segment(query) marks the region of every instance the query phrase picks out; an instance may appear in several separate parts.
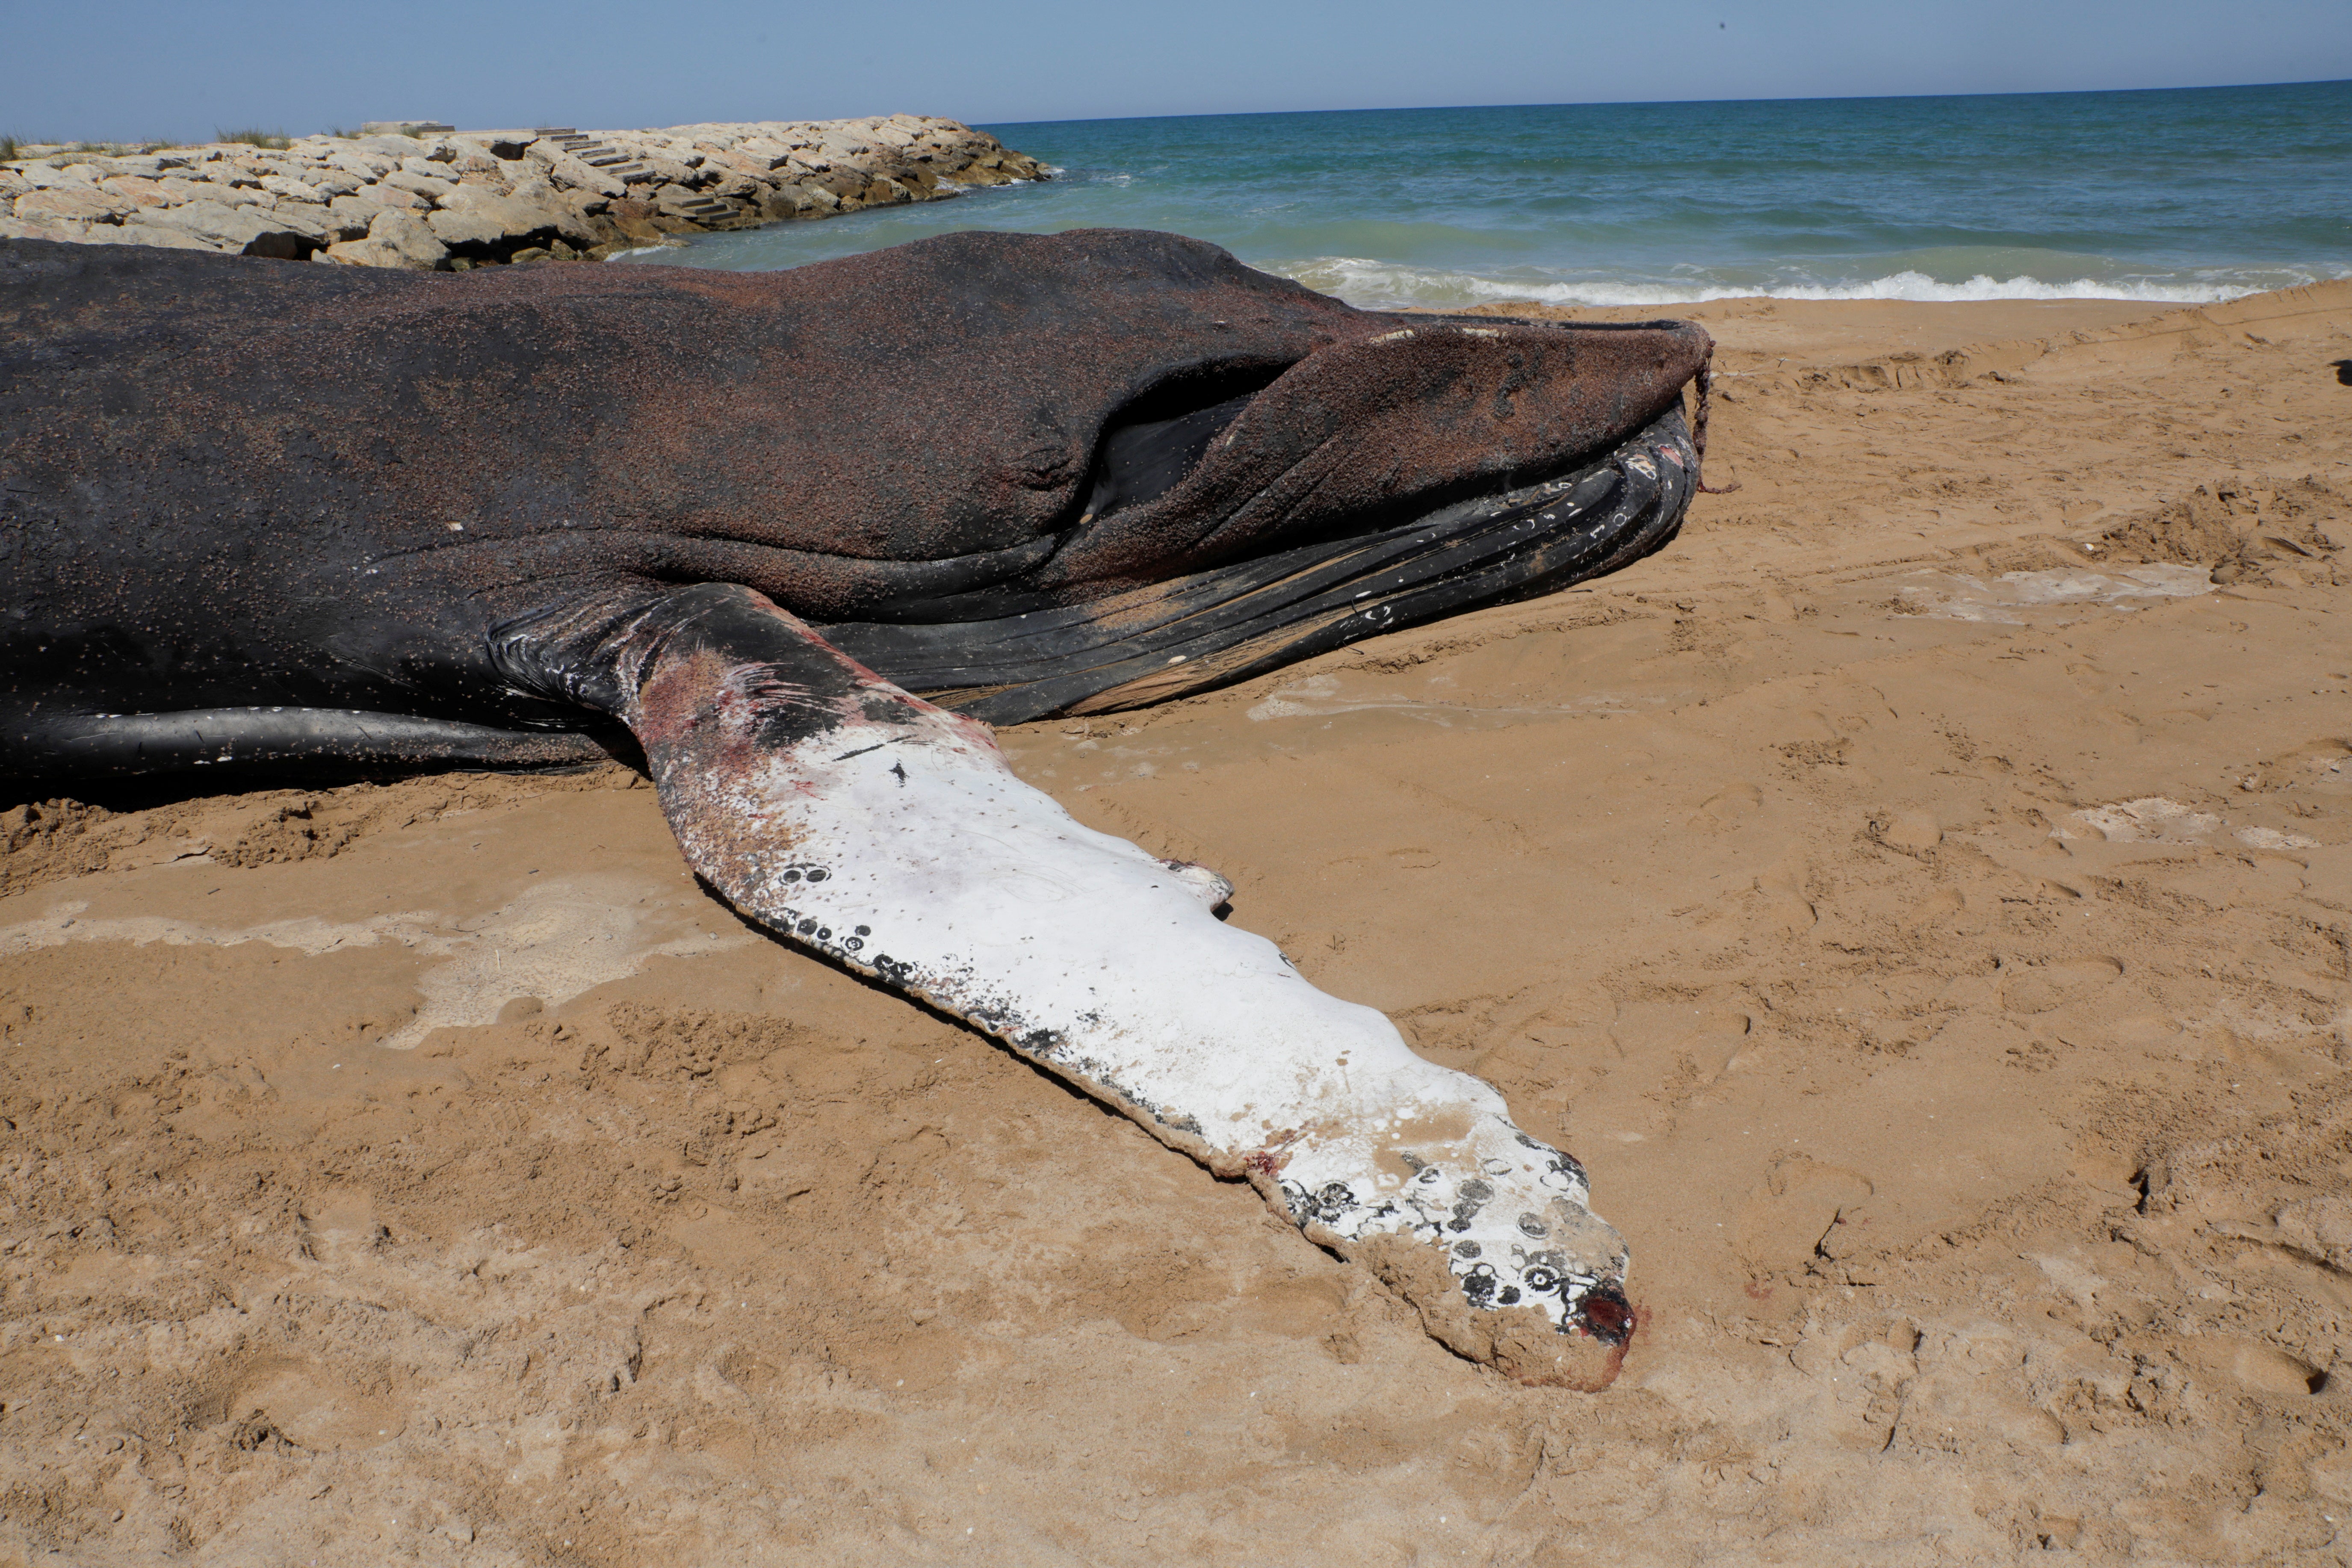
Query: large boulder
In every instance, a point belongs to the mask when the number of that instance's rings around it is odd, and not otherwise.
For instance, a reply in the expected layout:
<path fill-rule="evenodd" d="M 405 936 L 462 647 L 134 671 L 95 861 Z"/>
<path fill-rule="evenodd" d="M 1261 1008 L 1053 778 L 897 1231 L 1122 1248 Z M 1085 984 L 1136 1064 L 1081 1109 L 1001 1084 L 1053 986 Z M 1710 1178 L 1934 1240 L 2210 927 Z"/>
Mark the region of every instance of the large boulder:
<path fill-rule="evenodd" d="M 309 255 L 325 237 L 318 221 L 291 214 L 282 216 L 265 208 L 230 205 L 216 201 L 200 200 L 177 206 L 140 209 L 141 222 L 189 234 L 210 247 L 284 259 L 299 259 Z"/>
<path fill-rule="evenodd" d="M 464 185 L 454 189 L 427 221 L 435 233 L 449 245 L 544 245 L 557 237 L 583 247 L 593 246 L 599 238 L 593 229 L 547 184 L 528 186 L 543 199 L 532 200 L 520 192 L 508 196 L 485 187 Z"/>
<path fill-rule="evenodd" d="M 799 186 L 787 184 L 763 192 L 759 200 L 761 217 L 771 222 L 818 216 L 833 209 L 819 205 L 809 194 Z"/>
<path fill-rule="evenodd" d="M 170 248 L 194 248 L 210 249 L 214 247 L 183 229 L 148 221 L 136 216 L 123 222 L 120 229 L 120 242 Z"/>
<path fill-rule="evenodd" d="M 29 222 L 53 222 L 60 219 L 96 223 L 113 223 L 135 209 L 136 204 L 126 198 L 92 187 L 53 187 L 32 190 L 17 197 L 14 205 L 15 216 Z"/>
<path fill-rule="evenodd" d="M 117 175 L 104 181 L 101 189 L 136 206 L 156 206 L 168 205 L 172 199 L 165 192 L 160 182 L 154 178 L 137 175 Z"/>
<path fill-rule="evenodd" d="M 261 189 L 282 199 L 318 203 L 326 200 L 326 195 L 317 187 L 302 180 L 281 174 L 269 174 L 260 177 L 259 184 Z"/>
<path fill-rule="evenodd" d="M 425 216 L 425 222 L 435 237 L 449 247 L 478 250 L 499 247 L 508 237 L 506 227 L 496 218 L 478 211 L 447 209 L 433 211 Z"/>
<path fill-rule="evenodd" d="M 417 269 L 446 269 L 448 247 L 431 229 L 424 219 L 412 213 L 394 208 L 387 208 L 379 213 L 370 226 L 368 238 L 390 245 L 403 259 L 400 264 Z"/>
<path fill-rule="evenodd" d="M 328 156 L 327 163 L 363 182 L 372 182 L 398 166 L 397 161 L 382 155 L 355 149 L 337 151 Z"/>
<path fill-rule="evenodd" d="M 348 195 L 336 196 L 329 205 L 329 222 L 341 240 L 354 240 L 366 237 L 376 216 L 386 209 L 386 205 L 371 195 Z"/>
<path fill-rule="evenodd" d="M 547 179 L 557 187 L 588 190 L 608 198 L 625 197 L 628 185 L 622 180 L 587 164 L 552 139 L 541 139 L 531 143 L 526 151 L 529 158 L 545 166 Z"/>
<path fill-rule="evenodd" d="M 400 248 L 388 241 L 362 237 L 332 244 L 315 253 L 310 259 L 320 263 L 407 269 L 416 269 Z"/>
<path fill-rule="evenodd" d="M 384 175 L 379 183 L 383 186 L 409 193 L 430 204 L 436 204 L 456 188 L 455 183 L 440 177 L 415 173 L 405 167 Z"/>
<path fill-rule="evenodd" d="M 38 222 L 0 216 L 0 238 L 24 238 L 65 242 L 88 240 L 90 225 L 68 220 Z"/>

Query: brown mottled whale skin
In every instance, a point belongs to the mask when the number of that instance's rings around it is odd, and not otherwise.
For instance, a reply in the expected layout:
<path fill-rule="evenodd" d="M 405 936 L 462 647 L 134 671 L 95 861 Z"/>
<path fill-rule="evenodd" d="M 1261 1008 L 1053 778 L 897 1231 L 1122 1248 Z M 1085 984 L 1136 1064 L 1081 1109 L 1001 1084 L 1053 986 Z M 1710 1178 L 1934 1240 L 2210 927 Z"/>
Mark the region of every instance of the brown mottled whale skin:
<path fill-rule="evenodd" d="M 72 775 L 218 761 L 522 761 L 593 754 L 577 731 L 610 725 L 619 696 L 509 656 L 500 628 L 603 604 L 613 616 L 697 582 L 751 587 L 898 683 L 997 722 L 1177 695 L 1414 621 L 1580 580 L 1663 543 L 1690 491 L 1678 399 L 1712 345 L 1689 323 L 1579 328 L 1365 312 L 1244 267 L 1215 247 L 1163 234 L 1087 230 L 1055 237 L 961 234 L 781 273 L 575 266 L 430 276 L 124 247 L 0 241 L 1 729 L 12 773 Z M 1665 461 L 1624 465 L 1497 527 L 1511 493 L 1580 472 L 1652 427 Z"/>

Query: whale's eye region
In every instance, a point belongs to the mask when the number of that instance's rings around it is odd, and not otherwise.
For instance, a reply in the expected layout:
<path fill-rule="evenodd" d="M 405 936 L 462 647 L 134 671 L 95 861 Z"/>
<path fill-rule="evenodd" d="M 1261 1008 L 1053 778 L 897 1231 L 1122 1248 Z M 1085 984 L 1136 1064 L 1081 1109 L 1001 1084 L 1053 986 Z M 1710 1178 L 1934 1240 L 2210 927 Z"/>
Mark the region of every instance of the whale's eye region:
<path fill-rule="evenodd" d="M 1104 427 L 1080 512 L 1081 526 L 1161 497 L 1179 485 L 1198 465 L 1213 441 L 1238 417 L 1255 395 L 1274 379 L 1272 373 L 1183 384 L 1150 394 L 1120 410 Z"/>

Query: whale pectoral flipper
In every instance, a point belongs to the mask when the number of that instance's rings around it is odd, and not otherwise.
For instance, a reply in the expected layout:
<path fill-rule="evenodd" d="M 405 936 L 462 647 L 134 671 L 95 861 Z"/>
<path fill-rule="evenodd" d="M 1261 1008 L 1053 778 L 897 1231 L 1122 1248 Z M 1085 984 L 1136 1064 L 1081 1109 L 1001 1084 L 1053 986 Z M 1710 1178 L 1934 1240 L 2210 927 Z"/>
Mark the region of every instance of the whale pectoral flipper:
<path fill-rule="evenodd" d="M 1599 1387 L 1614 1376 L 1634 1321 L 1623 1292 L 1626 1252 L 1615 1232 L 1591 1214 L 1582 1167 L 1511 1125 L 1502 1097 L 1483 1082 L 1420 1059 L 1381 1013 L 1318 992 L 1264 939 L 1213 917 L 1223 884 L 1085 826 L 1011 772 L 985 726 L 914 698 L 840 653 L 756 592 L 718 584 L 678 589 L 609 625 L 584 686 L 607 692 L 644 748 L 666 812 L 689 863 L 739 910 L 777 932 L 965 1019 L 1225 1176 L 1245 1178 L 1315 1241 L 1369 1262 L 1413 1302 L 1442 1342 L 1530 1381 Z"/>

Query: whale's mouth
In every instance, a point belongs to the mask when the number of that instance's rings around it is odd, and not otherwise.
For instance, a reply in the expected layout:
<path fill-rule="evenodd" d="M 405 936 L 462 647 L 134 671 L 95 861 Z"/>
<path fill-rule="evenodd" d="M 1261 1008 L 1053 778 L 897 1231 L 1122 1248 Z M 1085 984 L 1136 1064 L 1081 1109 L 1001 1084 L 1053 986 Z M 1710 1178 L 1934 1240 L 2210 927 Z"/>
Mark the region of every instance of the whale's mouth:
<path fill-rule="evenodd" d="M 991 616 L 908 624 L 840 623 L 817 628 L 834 646 L 903 688 L 996 724 L 1133 708 L 1229 683 L 1359 640 L 1480 606 L 1550 592 L 1625 565 L 1671 541 L 1696 484 L 1697 458 L 1678 402 L 1612 448 L 1553 477 L 1455 500 L 1385 528 L 1303 542 L 1079 604 L 1046 605 Z M 1130 421 L 1107 437 L 1087 495 L 1093 518 L 1105 518 L 1172 490 L 1251 401 L 1244 394 L 1158 418 Z"/>
<path fill-rule="evenodd" d="M 1130 405 L 1108 424 L 1090 470 L 1077 523 L 1082 528 L 1159 500 L 1177 488 L 1198 466 L 1217 437 L 1229 427 L 1274 378 L 1271 374 L 1221 378 L 1205 387 L 1176 387 Z"/>

